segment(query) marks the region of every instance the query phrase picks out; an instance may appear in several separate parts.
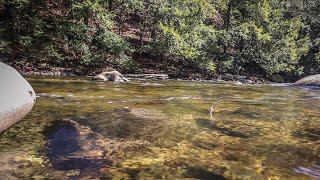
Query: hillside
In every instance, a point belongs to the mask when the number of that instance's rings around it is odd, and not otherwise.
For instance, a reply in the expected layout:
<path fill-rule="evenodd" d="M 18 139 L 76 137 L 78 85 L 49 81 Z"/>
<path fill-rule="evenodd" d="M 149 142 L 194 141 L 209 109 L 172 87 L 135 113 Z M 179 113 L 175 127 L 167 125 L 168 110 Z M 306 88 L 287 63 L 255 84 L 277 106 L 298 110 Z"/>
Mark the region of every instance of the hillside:
<path fill-rule="evenodd" d="M 194 73 L 203 76 L 228 73 L 253 76 L 257 75 L 268 78 L 275 75 L 280 75 L 288 79 L 293 79 L 311 74 L 316 74 L 320 72 L 319 13 L 320 3 L 316 1 L 288 0 L 283 1 L 275 0 L 244 1 L 234 0 L 224 1 L 182 0 L 172 2 L 167 0 L 152 1 L 142 0 L 136 0 L 120 1 L 116 0 L 102 1 L 81 0 L 57 1 L 45 0 L 40 2 L 33 0 L 3 0 L 0 4 L 0 60 L 12 65 L 22 72 L 27 73 L 37 73 L 58 74 L 62 72 L 79 75 L 90 75 L 95 74 L 103 69 L 117 69 L 125 73 L 166 73 L 178 76 L 189 76 Z"/>

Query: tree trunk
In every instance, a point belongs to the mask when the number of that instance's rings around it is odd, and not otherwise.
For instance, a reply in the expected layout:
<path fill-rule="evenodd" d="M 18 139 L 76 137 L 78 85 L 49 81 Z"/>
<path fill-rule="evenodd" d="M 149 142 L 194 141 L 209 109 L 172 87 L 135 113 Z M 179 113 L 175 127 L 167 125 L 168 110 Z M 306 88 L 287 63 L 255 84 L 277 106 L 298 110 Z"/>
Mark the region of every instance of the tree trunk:
<path fill-rule="evenodd" d="M 234 5 L 235 0 L 230 0 L 228 4 L 228 6 L 226 14 L 224 21 L 224 27 L 228 32 L 229 28 L 230 22 L 230 17 L 232 9 L 233 3 Z M 226 53 L 227 49 L 227 47 L 228 46 L 224 45 L 224 53 Z"/>
<path fill-rule="evenodd" d="M 224 21 L 224 29 L 225 27 L 227 31 L 229 29 L 230 19 L 231 12 L 233 5 L 235 1 L 236 0 L 230 0 L 230 3 L 229 1 L 228 6 L 226 14 Z"/>
<path fill-rule="evenodd" d="M 113 9 L 113 0 L 109 0 L 108 3 L 108 9 L 111 10 Z"/>

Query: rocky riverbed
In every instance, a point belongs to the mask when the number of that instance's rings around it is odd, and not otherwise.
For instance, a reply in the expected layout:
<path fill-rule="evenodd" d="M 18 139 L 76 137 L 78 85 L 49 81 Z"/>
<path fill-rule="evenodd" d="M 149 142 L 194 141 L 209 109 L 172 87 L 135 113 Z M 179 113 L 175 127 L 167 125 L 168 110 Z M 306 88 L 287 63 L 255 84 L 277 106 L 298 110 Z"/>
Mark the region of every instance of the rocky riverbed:
<path fill-rule="evenodd" d="M 128 83 L 120 83 L 93 81 L 89 78 L 69 77 L 42 77 L 34 76 L 28 78 L 38 94 L 37 102 L 33 111 L 21 122 L 1 136 L 0 147 L 0 174 L 9 179 L 118 179 L 122 177 L 129 179 L 193 179 L 268 179 L 311 179 L 316 177 L 317 167 L 320 163 L 319 150 L 319 133 L 316 127 L 320 126 L 319 90 L 279 84 L 241 84 L 233 82 L 187 81 L 160 81 L 134 80 Z"/>

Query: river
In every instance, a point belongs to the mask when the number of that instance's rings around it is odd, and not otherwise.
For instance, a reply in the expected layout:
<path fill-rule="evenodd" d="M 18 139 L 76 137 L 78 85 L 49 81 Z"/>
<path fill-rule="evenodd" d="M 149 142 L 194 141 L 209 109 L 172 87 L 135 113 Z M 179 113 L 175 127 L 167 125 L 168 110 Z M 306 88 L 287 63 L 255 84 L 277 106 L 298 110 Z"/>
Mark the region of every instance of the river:
<path fill-rule="evenodd" d="M 38 95 L 36 104 L 32 112 L 21 122 L 1 136 L 0 145 L 0 176 L 9 179 L 150 179 L 315 179 L 320 178 L 320 90 L 273 84 L 246 84 L 181 81 L 132 81 L 128 83 L 94 82 L 86 78 L 70 78 L 32 77 L 27 78 L 34 88 Z"/>

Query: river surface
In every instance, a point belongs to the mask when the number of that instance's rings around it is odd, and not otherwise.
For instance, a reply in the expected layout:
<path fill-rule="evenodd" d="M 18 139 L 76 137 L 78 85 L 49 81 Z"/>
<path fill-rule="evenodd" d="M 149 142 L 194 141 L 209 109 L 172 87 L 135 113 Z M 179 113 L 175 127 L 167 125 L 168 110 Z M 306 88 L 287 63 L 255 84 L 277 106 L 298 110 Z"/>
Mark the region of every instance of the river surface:
<path fill-rule="evenodd" d="M 320 179 L 320 90 L 282 85 L 247 85 L 232 83 L 197 82 L 179 81 L 132 81 L 128 83 L 93 82 L 85 78 L 28 77 L 38 96 L 34 110 L 21 122 L 0 136 L 0 178 L 11 179 L 166 179 L 275 179 Z"/>

